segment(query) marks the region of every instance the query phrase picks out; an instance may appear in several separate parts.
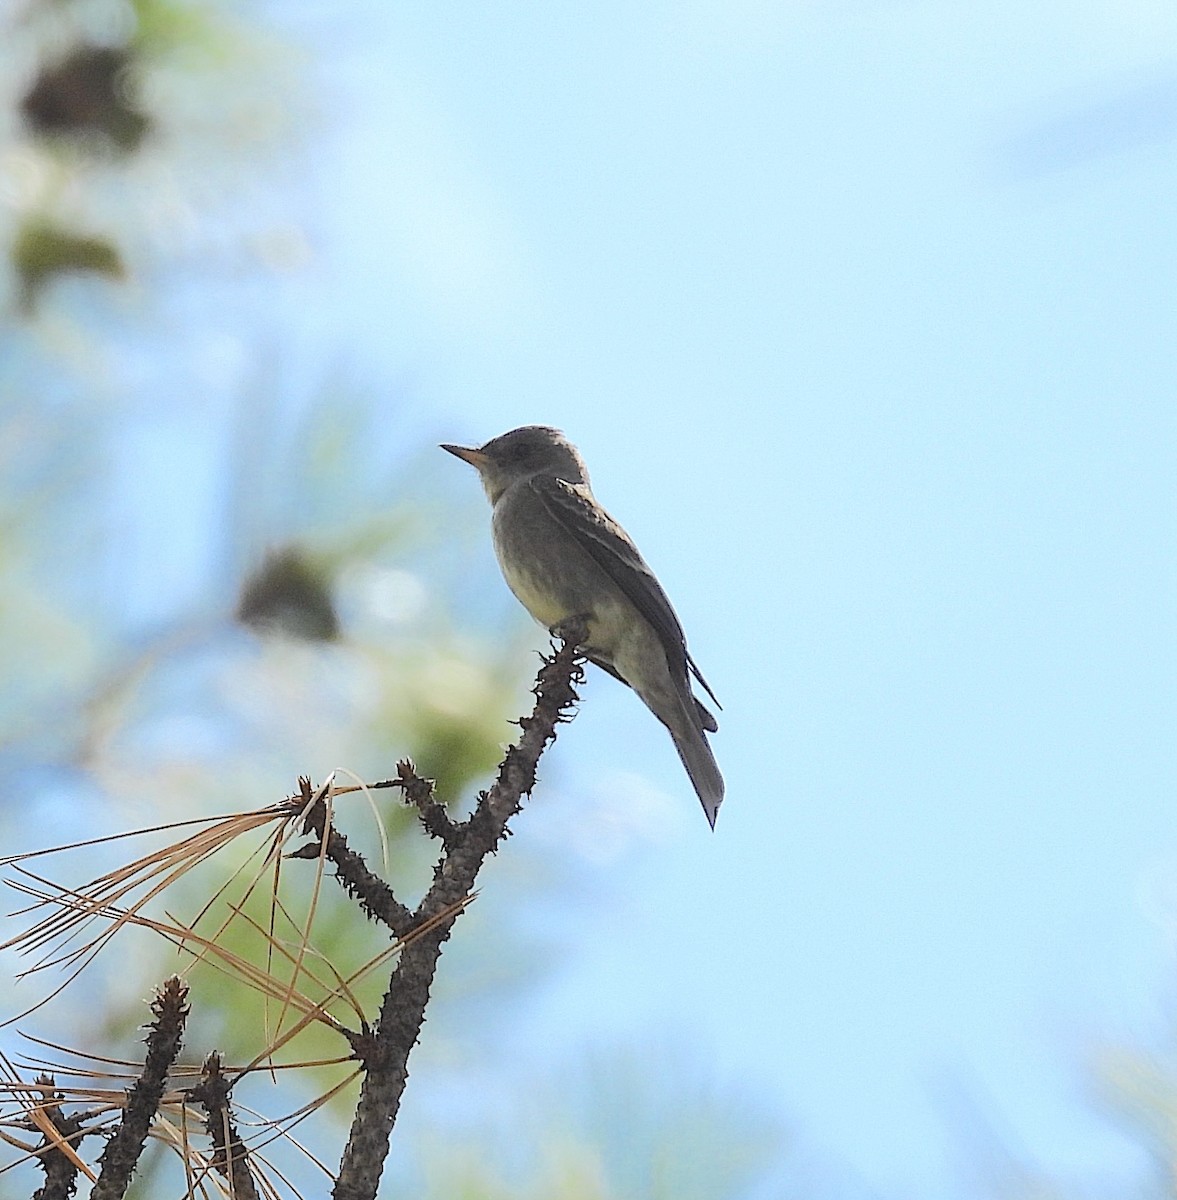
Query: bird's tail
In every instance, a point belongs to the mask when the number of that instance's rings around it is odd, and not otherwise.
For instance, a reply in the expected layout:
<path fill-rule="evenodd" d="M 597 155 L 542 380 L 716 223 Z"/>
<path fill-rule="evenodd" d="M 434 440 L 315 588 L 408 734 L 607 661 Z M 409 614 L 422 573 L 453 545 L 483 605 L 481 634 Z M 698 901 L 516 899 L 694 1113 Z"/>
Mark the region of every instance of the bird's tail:
<path fill-rule="evenodd" d="M 670 729 L 677 753 L 689 776 L 711 826 L 714 829 L 719 808 L 724 797 L 724 782 L 717 763 L 702 729 L 690 722 L 684 729 Z"/>

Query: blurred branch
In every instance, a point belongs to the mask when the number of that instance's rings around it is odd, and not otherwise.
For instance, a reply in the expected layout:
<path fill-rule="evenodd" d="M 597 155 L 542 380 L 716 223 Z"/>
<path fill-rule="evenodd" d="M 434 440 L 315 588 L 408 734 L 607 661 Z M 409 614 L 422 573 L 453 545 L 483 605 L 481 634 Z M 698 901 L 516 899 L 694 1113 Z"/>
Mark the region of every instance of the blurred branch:
<path fill-rule="evenodd" d="M 73 272 L 96 274 L 119 280 L 125 274 L 122 258 L 116 245 L 108 238 L 80 233 L 48 220 L 37 218 L 25 223 L 18 233 L 11 251 L 12 262 L 20 283 L 20 303 L 25 313 L 31 313 L 42 290 L 57 275 Z"/>
<path fill-rule="evenodd" d="M 101 136 L 123 153 L 137 148 L 151 126 L 150 118 L 139 109 L 129 82 L 136 64 L 133 50 L 127 46 L 100 46 L 83 44 L 77 46 L 62 60 L 44 67 L 20 103 L 22 116 L 33 131 L 43 137 L 63 136 L 84 138 L 88 135 Z"/>

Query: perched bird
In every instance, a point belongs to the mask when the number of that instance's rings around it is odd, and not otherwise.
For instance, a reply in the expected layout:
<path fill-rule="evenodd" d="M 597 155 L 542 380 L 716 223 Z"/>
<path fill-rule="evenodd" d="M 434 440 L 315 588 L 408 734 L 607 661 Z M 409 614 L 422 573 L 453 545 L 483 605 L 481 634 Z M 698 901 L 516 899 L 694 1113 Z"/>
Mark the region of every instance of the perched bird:
<path fill-rule="evenodd" d="M 546 426 L 525 426 L 496 437 L 476 449 L 446 444 L 441 447 L 477 468 L 493 509 L 493 541 L 500 567 L 511 590 L 538 623 L 553 631 L 576 617 L 584 621 L 589 635 L 583 648 L 587 658 L 632 688 L 655 716 L 666 726 L 712 827 L 724 794 L 724 782 L 705 735 L 718 729 L 714 716 L 693 696 L 690 675 L 695 678 L 718 707 L 718 702 L 687 650 L 682 627 L 662 587 L 626 532 L 600 507 L 591 490 L 587 470 L 579 453 L 560 431 Z"/>

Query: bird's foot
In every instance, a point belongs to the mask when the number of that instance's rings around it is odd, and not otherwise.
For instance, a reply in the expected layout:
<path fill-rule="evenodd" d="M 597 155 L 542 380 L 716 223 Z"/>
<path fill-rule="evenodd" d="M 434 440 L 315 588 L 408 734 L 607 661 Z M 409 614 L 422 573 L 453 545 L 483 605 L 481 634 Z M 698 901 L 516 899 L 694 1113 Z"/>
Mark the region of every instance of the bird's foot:
<path fill-rule="evenodd" d="M 579 646 L 586 644 L 588 637 L 588 626 L 589 618 L 587 614 L 578 614 L 564 619 L 550 627 L 550 633 L 564 642 Z"/>

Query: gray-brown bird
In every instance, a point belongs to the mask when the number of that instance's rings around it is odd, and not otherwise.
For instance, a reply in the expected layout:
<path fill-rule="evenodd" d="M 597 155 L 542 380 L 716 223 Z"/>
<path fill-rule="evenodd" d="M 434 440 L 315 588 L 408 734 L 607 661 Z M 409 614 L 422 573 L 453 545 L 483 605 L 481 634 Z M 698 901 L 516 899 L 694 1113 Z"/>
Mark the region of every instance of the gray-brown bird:
<path fill-rule="evenodd" d="M 633 689 L 651 711 L 666 726 L 712 827 L 724 794 L 724 782 L 705 735 L 718 729 L 715 717 L 692 695 L 691 675 L 718 704 L 687 649 L 683 629 L 661 585 L 626 532 L 595 500 L 582 456 L 558 429 L 525 425 L 474 448 L 445 444 L 441 447 L 477 468 L 493 509 L 493 543 L 502 572 L 513 593 L 538 622 L 550 631 L 575 618 L 584 619 L 588 632 L 585 656 Z"/>

